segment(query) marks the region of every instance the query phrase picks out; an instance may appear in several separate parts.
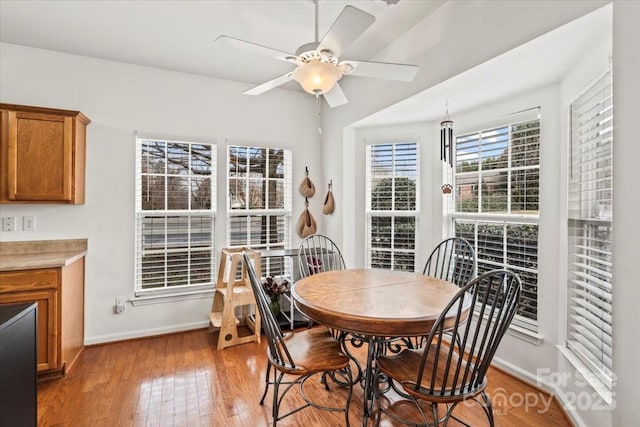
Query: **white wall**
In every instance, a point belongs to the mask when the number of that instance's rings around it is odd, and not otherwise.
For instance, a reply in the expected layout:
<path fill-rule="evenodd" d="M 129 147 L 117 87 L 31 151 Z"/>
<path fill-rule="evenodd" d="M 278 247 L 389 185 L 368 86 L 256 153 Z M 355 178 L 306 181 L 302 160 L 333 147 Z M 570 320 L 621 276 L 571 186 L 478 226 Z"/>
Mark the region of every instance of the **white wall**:
<path fill-rule="evenodd" d="M 561 284 L 556 293 L 558 304 L 556 314 L 557 338 L 554 343 L 558 346 L 555 356 L 557 365 L 554 371 L 561 374 L 552 378 L 560 399 L 564 402 L 566 410 L 572 414 L 578 425 L 595 426 L 612 426 L 612 408 L 592 386 L 584 380 L 582 373 L 587 373 L 581 363 L 567 351 L 560 351 L 564 346 L 566 341 L 567 261 L 567 250 L 561 250 L 557 255 L 558 264 L 557 275 L 557 283 Z M 567 216 L 568 196 L 564 189 L 568 188 L 568 174 L 569 120 L 569 108 L 571 103 L 581 92 L 609 69 L 612 50 L 612 31 L 605 31 L 598 45 L 592 47 L 560 82 L 560 135 L 561 147 L 558 152 L 560 172 L 558 179 L 558 187 L 564 190 L 558 193 L 559 203 L 557 217 L 559 226 L 557 243 L 559 248 L 567 248 Z M 588 398 L 591 403 L 585 405 Z"/>
<path fill-rule="evenodd" d="M 366 146 L 371 144 L 415 141 L 419 149 L 419 155 L 418 164 L 420 168 L 419 194 L 420 202 L 417 207 L 419 211 L 416 233 L 421 238 L 417 243 L 416 252 L 417 266 L 422 263 L 435 244 L 441 240 L 442 234 L 437 232 L 442 207 L 440 194 L 441 178 L 442 171 L 438 164 L 433 164 L 432 152 L 439 149 L 434 144 L 434 135 L 440 130 L 435 130 L 433 123 L 417 123 L 413 124 L 379 127 L 355 128 L 355 142 L 345 146 L 345 150 L 349 150 L 354 159 L 344 177 L 345 187 L 354 189 L 351 200 L 355 208 L 348 210 L 349 221 L 356 225 L 354 231 L 354 239 L 359 249 L 365 245 L 366 239 L 366 184 L 365 180 L 366 172 Z M 361 250 L 356 250 L 354 258 L 349 258 L 350 265 L 362 266 L 365 262 L 365 253 Z"/>
<path fill-rule="evenodd" d="M 566 198 L 564 194 L 567 135 L 566 131 L 567 97 L 598 75 L 606 64 L 612 41 L 607 37 L 600 46 L 594 47 L 563 82 L 521 94 L 515 94 L 511 99 L 489 104 L 473 113 L 455 115 L 457 130 L 464 128 L 466 123 L 491 120 L 500 115 L 541 104 L 543 121 L 541 155 L 539 326 L 543 341 L 539 346 L 507 334 L 495 361 L 516 375 L 533 382 L 544 381 L 543 387 L 553 386 L 564 406 L 580 395 L 591 398 L 593 405 L 567 409 L 577 425 L 600 426 L 632 425 L 637 408 L 638 393 L 633 391 L 632 377 L 638 379 L 637 368 L 631 361 L 637 359 L 638 347 L 637 331 L 632 321 L 634 312 L 631 307 L 619 308 L 614 305 L 614 322 L 626 332 L 625 343 L 621 346 L 619 336 L 614 349 L 614 367 L 619 379 L 618 391 L 624 385 L 625 399 L 620 399 L 620 391 L 614 396 L 615 416 L 591 386 L 577 384 L 574 368 L 556 347 L 564 343 L 564 297 L 566 254 L 559 253 L 566 230 Z M 408 33 L 389 48 L 395 53 L 393 60 L 421 64 L 421 71 L 409 90 L 424 89 L 503 52 L 504 40 L 496 42 L 504 27 L 496 22 L 518 23 L 507 31 L 512 47 L 554 28 L 559 21 L 568 22 L 603 4 L 591 2 L 558 2 L 550 3 L 514 2 L 510 5 L 500 2 L 477 2 L 471 5 L 458 2 L 449 2 L 439 10 L 441 17 L 430 16 L 417 26 L 416 34 Z M 400 134 L 407 129 L 351 129 L 351 124 L 397 101 L 406 88 L 365 82 L 349 82 L 350 86 L 345 85 L 345 93 L 358 100 L 327 114 L 323 143 L 328 147 L 325 156 L 340 145 L 345 161 L 342 165 L 324 160 L 325 173 L 342 178 L 346 187 L 359 182 L 353 177 L 353 170 L 358 170 L 358 158 L 363 137 L 370 138 L 378 132 L 387 135 L 397 130 Z M 346 258 L 358 263 L 364 261 L 360 205 L 365 198 L 359 197 L 357 188 L 344 193 L 342 221 L 334 221 L 326 227 L 334 235 L 343 237 Z M 635 277 L 627 271 L 640 264 L 639 252 L 626 250 L 614 243 L 617 263 L 624 273 L 616 272 L 614 295 Z M 637 47 L 631 41 L 640 39 L 628 18 L 623 34 L 625 42 L 615 46 L 631 63 L 633 57 L 637 64 Z M 617 209 L 627 213 L 637 206 L 637 190 L 633 193 L 629 185 L 621 202 L 620 191 L 616 188 Z M 570 373 L 572 379 L 566 383 L 549 384 L 549 377 L 539 378 L 540 369 L 552 374 Z M 631 164 L 625 171 L 616 159 L 614 176 L 634 177 Z M 621 120 L 616 109 L 616 151 L 623 143 L 618 129 Z M 457 28 L 466 28 L 465 35 L 473 34 L 473 40 L 458 40 Z M 420 229 L 421 236 L 432 238 L 439 231 Z M 427 211 L 423 209 L 421 223 L 440 224 L 424 215 Z M 630 82 L 634 73 L 625 73 L 630 87 L 637 89 L 637 82 Z M 440 167 L 431 161 L 422 166 L 422 171 Z M 637 299 L 638 291 L 624 291 L 637 297 L 625 300 L 627 306 Z M 636 239 L 626 239 L 626 248 L 636 247 Z M 623 214 L 614 219 L 618 231 Z M 636 201 L 627 201 L 626 195 L 634 193 Z M 625 228 L 633 228 L 630 215 Z M 626 376 L 625 371 L 636 373 L 633 377 Z M 408 125 L 409 133 L 417 125 Z M 628 139 L 633 134 L 629 126 Z M 421 146 L 434 145 L 431 141 Z M 447 22 L 446 28 L 438 24 Z M 549 5 L 554 10 L 544 10 Z M 625 366 L 622 371 L 615 366 Z"/>
<path fill-rule="evenodd" d="M 638 328 L 638 303 L 640 299 L 640 260 L 638 214 L 640 210 L 640 191 L 638 187 L 638 160 L 640 156 L 640 144 L 637 137 L 638 119 L 640 115 L 640 38 L 640 2 L 615 1 L 613 12 L 614 147 L 613 152 L 613 183 L 614 189 L 613 226 L 613 278 L 614 282 L 613 301 L 613 318 L 614 332 L 613 365 L 617 380 L 614 397 L 616 405 L 613 416 L 613 427 L 637 425 L 640 418 L 640 393 L 637 388 L 640 377 L 640 332 Z"/>
<path fill-rule="evenodd" d="M 36 216 L 36 232 L 7 232 L 0 234 L 0 241 L 88 238 L 89 249 L 86 260 L 85 340 L 87 344 L 167 332 L 205 325 L 212 298 L 139 306 L 128 305 L 124 314 L 114 315 L 111 309 L 117 296 L 132 297 L 134 286 L 134 204 L 135 140 L 136 131 L 155 135 L 218 143 L 218 189 L 216 225 L 216 244 L 219 249 L 225 245 L 226 139 L 231 143 L 248 143 L 289 148 L 293 151 L 295 185 L 303 178 L 305 164 L 309 166 L 313 177 L 321 175 L 321 156 L 314 99 L 301 93 L 276 90 L 257 98 L 240 95 L 246 88 L 242 84 L 6 44 L 0 44 L 0 102 L 80 110 L 93 121 L 87 128 L 86 204 L 77 206 L 51 205 L 1 205 L 2 216 Z M 294 194 L 294 221 L 302 208 L 302 199 Z M 320 212 L 321 196 L 312 199 L 312 212 Z"/>

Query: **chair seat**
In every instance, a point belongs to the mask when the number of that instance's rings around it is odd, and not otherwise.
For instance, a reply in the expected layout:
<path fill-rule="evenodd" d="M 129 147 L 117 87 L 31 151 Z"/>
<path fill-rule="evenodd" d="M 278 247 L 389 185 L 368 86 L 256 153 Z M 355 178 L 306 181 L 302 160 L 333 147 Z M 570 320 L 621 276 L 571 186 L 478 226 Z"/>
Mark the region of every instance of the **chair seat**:
<path fill-rule="evenodd" d="M 329 371 L 341 369 L 345 367 L 349 364 L 349 359 L 342 351 L 340 344 L 322 327 L 311 328 L 301 331 L 285 335 L 285 342 L 288 350 L 296 364 L 295 368 L 285 367 L 273 361 L 277 369 L 290 374 L 299 375 L 304 375 L 315 372 Z"/>
<path fill-rule="evenodd" d="M 453 352 L 445 382 L 445 362 L 451 348 L 443 342 L 439 351 L 436 375 L 433 388 L 431 388 L 432 375 L 425 375 L 422 379 L 421 388 L 416 391 L 415 387 L 424 349 L 406 349 L 396 355 L 378 357 L 378 364 L 380 371 L 398 382 L 406 392 L 417 398 L 434 402 L 443 403 L 450 401 L 460 401 L 461 397 L 470 398 L 482 392 L 486 385 L 486 378 L 481 386 L 475 389 L 470 393 L 464 393 L 460 390 L 451 390 L 450 386 L 442 390 L 443 383 L 452 384 L 457 364 L 461 363 L 460 372 L 465 373 L 467 364 L 464 359 L 461 362 L 457 352 Z M 424 372 L 432 373 L 436 354 L 436 343 L 434 342 L 429 352 L 425 365 Z M 457 383 L 462 382 L 459 377 Z M 468 380 L 463 383 L 468 384 Z"/>

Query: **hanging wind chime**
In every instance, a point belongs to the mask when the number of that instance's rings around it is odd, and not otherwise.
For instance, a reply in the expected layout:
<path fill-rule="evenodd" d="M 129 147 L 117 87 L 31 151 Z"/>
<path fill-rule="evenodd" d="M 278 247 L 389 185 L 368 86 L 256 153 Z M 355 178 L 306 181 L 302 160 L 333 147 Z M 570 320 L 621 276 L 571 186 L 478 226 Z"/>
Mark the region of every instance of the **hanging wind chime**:
<path fill-rule="evenodd" d="M 453 165 L 453 122 L 450 118 L 448 110 L 448 100 L 445 101 L 446 113 L 441 125 L 441 160 L 448 164 L 452 169 Z M 441 188 L 443 194 L 448 195 L 452 193 L 453 187 L 451 184 L 445 183 Z M 452 174 L 448 169 L 446 175 L 448 177 L 449 183 L 453 179 Z"/>
<path fill-rule="evenodd" d="M 441 138 L 441 160 L 447 163 L 452 167 L 453 165 L 453 122 L 450 118 L 448 110 L 448 100 L 445 104 L 446 108 L 446 113 L 444 119 L 440 122 L 441 128 L 440 134 Z"/>

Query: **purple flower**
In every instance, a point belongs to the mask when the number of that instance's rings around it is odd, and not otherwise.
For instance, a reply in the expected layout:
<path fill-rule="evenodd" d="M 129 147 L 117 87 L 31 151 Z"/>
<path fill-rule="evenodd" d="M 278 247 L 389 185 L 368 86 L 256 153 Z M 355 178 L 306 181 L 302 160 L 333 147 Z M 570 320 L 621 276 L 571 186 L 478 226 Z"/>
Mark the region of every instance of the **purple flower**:
<path fill-rule="evenodd" d="M 277 279 L 271 276 L 267 276 L 262 283 L 263 288 L 268 296 L 272 298 L 283 294 L 289 291 L 289 284 L 287 280 L 283 279 Z"/>

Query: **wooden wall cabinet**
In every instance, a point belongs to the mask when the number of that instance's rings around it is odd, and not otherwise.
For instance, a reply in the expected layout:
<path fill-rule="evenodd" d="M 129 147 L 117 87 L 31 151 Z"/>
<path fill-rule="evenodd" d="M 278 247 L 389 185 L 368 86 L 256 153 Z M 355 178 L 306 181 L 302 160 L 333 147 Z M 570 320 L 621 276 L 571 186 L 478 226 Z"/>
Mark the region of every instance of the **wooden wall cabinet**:
<path fill-rule="evenodd" d="M 38 350 L 37 355 L 37 368 L 40 375 L 64 375 L 78 357 L 83 348 L 84 334 L 84 257 L 70 264 L 59 268 L 47 268 L 30 270 L 0 271 L 0 304 L 35 302 L 38 306 L 37 333 Z"/>
<path fill-rule="evenodd" d="M 0 135 L 1 139 L 0 156 L 0 203 L 54 203 L 83 204 L 85 197 L 85 172 L 86 126 L 91 122 L 82 112 L 5 104 L 0 104 L 1 122 Z"/>

